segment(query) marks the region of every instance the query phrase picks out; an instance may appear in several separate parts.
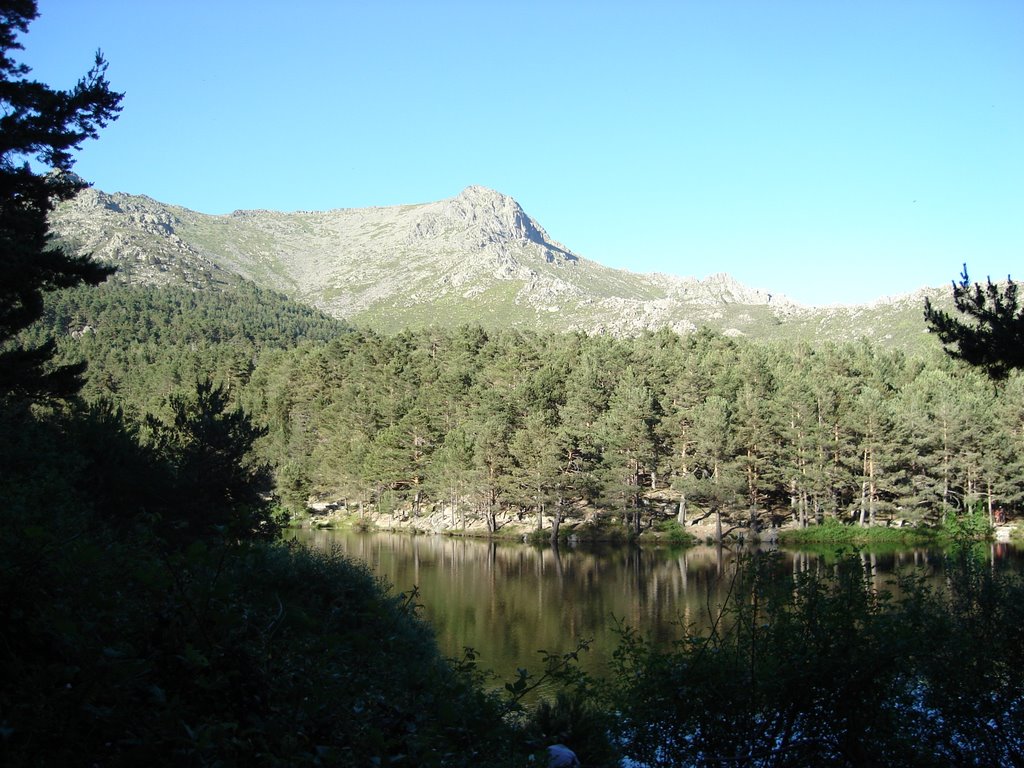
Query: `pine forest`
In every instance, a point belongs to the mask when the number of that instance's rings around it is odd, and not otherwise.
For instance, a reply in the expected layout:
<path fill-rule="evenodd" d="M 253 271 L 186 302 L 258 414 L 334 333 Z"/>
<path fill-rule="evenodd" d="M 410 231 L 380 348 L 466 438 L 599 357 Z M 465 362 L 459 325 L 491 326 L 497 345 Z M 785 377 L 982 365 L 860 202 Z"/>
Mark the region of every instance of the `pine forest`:
<path fill-rule="evenodd" d="M 638 533 L 668 518 L 685 525 L 721 513 L 729 524 L 757 531 L 835 521 L 859 525 L 938 525 L 949 515 L 1010 513 L 1024 501 L 1024 382 L 1019 374 L 995 384 L 979 371 L 943 355 L 937 340 L 930 355 L 913 356 L 863 343 L 814 347 L 745 342 L 706 331 L 682 337 L 666 331 L 633 338 L 482 330 L 478 327 L 410 332 L 389 336 L 349 328 L 269 292 L 243 287 L 222 293 L 107 285 L 97 289 L 76 289 L 51 297 L 38 333 L 60 337 L 63 360 L 88 362 L 84 399 L 114 407 L 139 428 L 170 416 L 176 401 L 196 398 L 197 387 L 212 386 L 224 396 L 226 408 L 243 410 L 261 430 L 253 458 L 270 468 L 280 505 L 291 514 L 301 514 L 312 499 L 330 502 L 381 520 L 439 514 L 451 532 L 484 522 L 495 533 L 503 520 L 527 518 L 556 535 L 560 524 L 590 523 L 599 529 Z"/>

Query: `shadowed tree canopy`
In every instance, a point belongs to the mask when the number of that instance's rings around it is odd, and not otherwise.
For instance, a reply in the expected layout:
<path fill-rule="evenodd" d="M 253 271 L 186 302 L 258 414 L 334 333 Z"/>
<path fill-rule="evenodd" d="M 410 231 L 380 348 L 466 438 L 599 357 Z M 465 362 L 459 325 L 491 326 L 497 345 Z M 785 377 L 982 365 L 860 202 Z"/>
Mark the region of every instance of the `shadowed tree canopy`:
<path fill-rule="evenodd" d="M 995 284 L 988 278 L 984 287 L 979 283 L 971 284 L 965 264 L 959 283 L 953 282 L 953 293 L 956 310 L 972 321 L 966 322 L 936 308 L 926 298 L 925 317 L 930 329 L 947 347 L 947 353 L 985 370 L 990 377 L 996 380 L 1006 379 L 1012 369 L 1024 369 L 1024 309 L 1020 305 L 1018 297 L 1018 285 L 1008 277 L 1005 287 Z"/>
<path fill-rule="evenodd" d="M 88 184 L 70 172 L 74 162 L 72 152 L 119 114 L 122 95 L 111 91 L 106 76 L 106 62 L 98 51 L 89 72 L 70 90 L 58 90 L 28 78 L 30 68 L 13 60 L 11 52 L 23 49 L 16 39 L 38 15 L 36 0 L 0 0 L 0 395 L 18 393 L 35 397 L 65 396 L 77 390 L 79 367 L 66 367 L 45 371 L 53 350 L 52 342 L 28 349 L 15 343 L 15 336 L 41 316 L 43 292 L 84 283 L 97 284 L 113 271 L 87 258 L 70 256 L 51 244 L 46 218 L 57 202 L 71 198 Z"/>

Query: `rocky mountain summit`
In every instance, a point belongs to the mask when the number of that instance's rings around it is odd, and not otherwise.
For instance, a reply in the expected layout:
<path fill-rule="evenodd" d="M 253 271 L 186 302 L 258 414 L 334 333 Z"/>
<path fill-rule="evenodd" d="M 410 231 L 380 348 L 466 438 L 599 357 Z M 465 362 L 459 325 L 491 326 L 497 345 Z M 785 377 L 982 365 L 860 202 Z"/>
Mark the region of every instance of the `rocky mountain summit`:
<path fill-rule="evenodd" d="M 469 186 L 454 198 L 422 204 L 309 212 L 237 211 L 227 215 L 207 215 L 139 196 L 88 189 L 53 212 L 50 224 L 57 239 L 70 249 L 119 266 L 116 279 L 132 283 L 183 284 L 205 289 L 245 279 L 276 290 L 351 322 L 387 330 L 468 322 L 525 328 L 571 330 L 624 335 L 665 328 L 684 333 L 705 325 L 732 335 L 762 337 L 775 335 L 850 338 L 863 335 L 885 338 L 885 316 L 904 312 L 898 309 L 836 308 L 827 311 L 801 307 L 783 296 L 745 287 L 724 273 L 701 279 L 612 269 L 586 259 L 557 242 L 510 197 L 481 186 Z M 870 317 L 870 325 L 853 322 L 863 311 Z M 919 306 L 913 309 L 922 332 Z"/>
<path fill-rule="evenodd" d="M 532 249 L 549 264 L 560 260 L 576 261 L 578 257 L 560 244 L 553 242 L 540 225 L 528 216 L 512 198 L 481 186 L 469 186 L 456 197 L 424 213 L 409 239 L 412 244 L 418 240 L 444 238 L 449 245 L 458 245 L 468 253 L 477 250 L 491 251 L 509 257 L 515 248 Z"/>

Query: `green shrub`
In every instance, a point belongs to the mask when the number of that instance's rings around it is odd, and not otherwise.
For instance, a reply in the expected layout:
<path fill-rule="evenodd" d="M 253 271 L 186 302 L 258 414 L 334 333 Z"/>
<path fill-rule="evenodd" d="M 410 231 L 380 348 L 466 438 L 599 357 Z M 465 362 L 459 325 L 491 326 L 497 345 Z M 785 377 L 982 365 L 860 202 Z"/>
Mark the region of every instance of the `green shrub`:
<path fill-rule="evenodd" d="M 472 765 L 516 752 L 511 728 L 505 725 L 503 704 L 439 656 L 430 629 L 414 615 L 414 599 L 384 591 L 364 568 L 338 556 L 275 543 L 213 548 L 201 542 L 170 557 L 157 557 L 141 543 L 87 537 L 66 546 L 37 566 L 31 585 L 3 584 L 11 609 L 7 631 L 3 695 L 5 765 L 75 764 L 83 754 L 99 764 L 152 765 L 209 764 L 314 764 L 369 765 L 403 756 L 415 765 Z"/>
<path fill-rule="evenodd" d="M 905 545 L 934 542 L 937 534 L 930 529 L 915 527 L 892 528 L 884 526 L 861 527 L 853 524 L 845 524 L 833 517 L 826 517 L 821 524 L 811 526 L 801 529 L 787 529 L 780 532 L 780 541 L 787 544 L 872 545 L 896 544 Z"/>
<path fill-rule="evenodd" d="M 676 518 L 669 518 L 657 521 L 653 526 L 653 530 L 659 535 L 658 540 L 666 542 L 674 546 L 686 547 L 693 546 L 697 542 L 696 538 L 677 522 Z"/>
<path fill-rule="evenodd" d="M 984 507 L 980 506 L 964 514 L 957 514 L 954 510 L 947 511 L 942 520 L 941 534 L 944 538 L 956 541 L 969 541 L 983 539 L 992 535 L 993 529 Z"/>
<path fill-rule="evenodd" d="M 1024 590 L 1019 579 L 998 576 L 960 550 L 948 563 L 949 588 L 932 590 L 912 576 L 900 580 L 901 600 L 878 588 L 858 557 L 842 557 L 827 571 L 792 574 L 773 556 L 754 556 L 739 564 L 728 600 L 711 629 L 691 633 L 668 649 L 657 648 L 630 627 L 620 627 L 621 641 L 602 699 L 604 711 L 615 712 L 614 731 L 627 757 L 649 766 L 705 766 L 729 764 L 786 766 L 913 765 L 1014 765 L 1024 739 Z"/>
<path fill-rule="evenodd" d="M 529 744 L 539 747 L 555 744 L 563 744 L 574 751 L 584 766 L 618 766 L 622 764 L 619 751 L 611 738 L 613 730 L 612 717 L 596 705 L 593 700 L 583 695 L 567 691 L 558 691 L 553 699 L 546 699 L 539 702 L 524 727 L 524 734 Z"/>
<path fill-rule="evenodd" d="M 508 717 L 510 703 L 486 690 L 473 664 L 447 662 L 439 653 L 430 628 L 416 616 L 415 595 L 393 595 L 363 567 L 339 555 L 279 543 L 205 537 L 171 543 L 162 538 L 163 514 L 149 514 L 145 504 L 160 501 L 145 481 L 155 467 L 113 420 L 37 419 L 0 413 L 0 599 L 5 608 L 0 630 L 0 760 L 5 766 L 70 765 L 369 765 L 396 762 L 420 766 L 521 765 L 528 751 Z"/>

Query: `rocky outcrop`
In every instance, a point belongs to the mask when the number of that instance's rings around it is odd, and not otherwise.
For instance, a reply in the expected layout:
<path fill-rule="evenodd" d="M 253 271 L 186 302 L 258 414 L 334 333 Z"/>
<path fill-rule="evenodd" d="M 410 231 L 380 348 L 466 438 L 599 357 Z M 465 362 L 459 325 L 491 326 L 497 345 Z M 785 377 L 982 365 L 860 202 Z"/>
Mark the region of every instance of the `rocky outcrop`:
<path fill-rule="evenodd" d="M 548 263 L 564 262 L 575 263 L 579 258 L 560 244 L 553 242 L 541 226 L 527 215 L 516 201 L 510 197 L 481 186 L 469 186 L 454 198 L 426 210 L 410 236 L 410 244 L 415 247 L 421 240 L 443 238 L 447 247 L 456 246 L 468 253 L 483 250 L 510 256 L 519 251 L 538 256 Z"/>
<path fill-rule="evenodd" d="M 124 282 L 159 285 L 182 284 L 203 288 L 237 282 L 238 276 L 223 268 L 178 234 L 177 229 L 182 223 L 170 208 L 147 197 L 122 194 L 108 194 L 91 188 L 85 190 L 75 199 L 60 206 L 51 217 L 51 225 L 58 241 L 73 252 L 90 254 L 98 260 L 119 267 L 116 279 Z"/>

